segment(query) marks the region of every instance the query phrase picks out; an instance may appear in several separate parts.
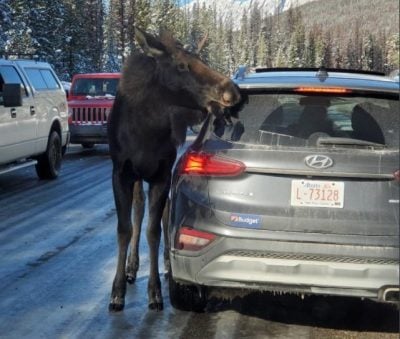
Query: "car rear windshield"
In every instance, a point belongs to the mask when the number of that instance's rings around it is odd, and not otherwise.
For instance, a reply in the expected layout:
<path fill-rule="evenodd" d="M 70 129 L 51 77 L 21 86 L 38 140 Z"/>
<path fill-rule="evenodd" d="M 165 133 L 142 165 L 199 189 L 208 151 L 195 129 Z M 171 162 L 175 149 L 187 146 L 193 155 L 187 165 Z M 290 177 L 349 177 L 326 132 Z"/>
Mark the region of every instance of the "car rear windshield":
<path fill-rule="evenodd" d="M 287 94 L 278 93 L 272 94 L 244 94 L 243 102 L 230 110 L 224 117 L 214 120 L 214 134 L 219 138 L 229 141 L 256 145 L 302 147 L 306 146 L 315 147 L 342 147 L 378 149 L 383 148 L 399 148 L 399 100 L 394 98 L 376 98 L 361 96 L 335 96 Z"/>
<path fill-rule="evenodd" d="M 78 96 L 115 96 L 116 94 L 119 79 L 115 78 L 114 79 L 106 78 L 79 78 L 74 81 L 73 86 L 71 90 L 71 94 Z"/>

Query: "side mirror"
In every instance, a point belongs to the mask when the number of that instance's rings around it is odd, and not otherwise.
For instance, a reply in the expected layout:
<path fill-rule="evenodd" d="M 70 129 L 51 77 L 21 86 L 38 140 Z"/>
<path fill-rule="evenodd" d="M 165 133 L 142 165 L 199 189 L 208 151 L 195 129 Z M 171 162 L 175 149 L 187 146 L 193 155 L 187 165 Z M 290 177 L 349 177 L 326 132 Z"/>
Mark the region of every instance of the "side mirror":
<path fill-rule="evenodd" d="M 22 97 L 21 84 L 17 83 L 19 84 L 3 84 L 3 102 L 5 107 L 13 107 L 22 106 Z"/>

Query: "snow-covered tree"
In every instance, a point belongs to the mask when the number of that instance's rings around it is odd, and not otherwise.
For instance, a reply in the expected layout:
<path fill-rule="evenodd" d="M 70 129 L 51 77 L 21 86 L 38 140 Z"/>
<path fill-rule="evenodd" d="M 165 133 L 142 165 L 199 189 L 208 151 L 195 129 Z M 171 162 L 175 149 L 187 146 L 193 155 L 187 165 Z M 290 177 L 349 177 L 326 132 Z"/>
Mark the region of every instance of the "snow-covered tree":
<path fill-rule="evenodd" d="M 400 64 L 400 56 L 399 52 L 400 48 L 400 37 L 399 33 L 397 33 L 392 35 L 388 41 L 387 56 L 387 63 L 388 63 L 386 67 L 390 70 L 395 69 L 399 69 L 400 67 L 399 62 Z"/>
<path fill-rule="evenodd" d="M 315 38 L 315 34 L 313 30 L 312 30 L 307 34 L 306 39 L 305 46 L 304 61 L 304 65 L 307 67 L 316 67 L 316 49 Z"/>
<path fill-rule="evenodd" d="M 10 6 L 7 1 L 8 0 L 0 0 L 0 53 L 4 53 L 6 50 L 6 46 L 8 39 L 8 33 L 12 26 L 12 10 Z"/>

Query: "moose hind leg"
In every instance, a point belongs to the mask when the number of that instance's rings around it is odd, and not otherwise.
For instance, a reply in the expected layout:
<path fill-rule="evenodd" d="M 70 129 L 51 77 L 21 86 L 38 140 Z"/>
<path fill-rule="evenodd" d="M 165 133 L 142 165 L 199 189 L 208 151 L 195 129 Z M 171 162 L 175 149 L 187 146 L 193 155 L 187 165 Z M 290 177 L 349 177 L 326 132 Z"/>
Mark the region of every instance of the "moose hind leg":
<path fill-rule="evenodd" d="M 148 296 L 149 308 L 155 310 L 159 311 L 163 309 L 163 302 L 161 290 L 161 284 L 159 276 L 158 257 L 159 247 L 161 235 L 161 220 L 163 211 L 167 197 L 169 188 L 169 180 L 161 183 L 159 182 L 150 184 L 149 195 L 149 222 L 147 228 L 147 237 L 150 254 L 150 272 L 148 284 Z"/>
<path fill-rule="evenodd" d="M 164 275 L 167 280 L 169 273 L 170 275 L 170 267 L 169 248 L 168 229 L 169 217 L 170 199 L 167 197 L 165 205 L 162 216 L 162 228 L 164 243 L 164 253 L 163 251 L 164 259 L 164 269 L 165 273 Z"/>
<path fill-rule="evenodd" d="M 128 246 L 132 235 L 131 217 L 132 207 L 132 203 L 133 183 L 129 176 L 114 169 L 112 177 L 113 188 L 118 220 L 117 230 L 118 240 L 118 257 L 116 273 L 113 283 L 109 307 L 109 311 L 115 312 L 123 309 L 125 304 L 126 282 L 126 274 L 125 269 Z"/>
<path fill-rule="evenodd" d="M 133 224 L 133 232 L 130 244 L 130 253 L 128 259 L 128 263 L 126 269 L 126 279 L 128 283 L 133 284 L 135 281 L 137 276 L 137 272 L 139 268 L 139 244 L 141 231 L 141 227 L 144 215 L 145 207 L 145 194 L 143 188 L 143 181 L 139 180 L 135 182 L 133 190 L 133 207 L 134 211 Z"/>

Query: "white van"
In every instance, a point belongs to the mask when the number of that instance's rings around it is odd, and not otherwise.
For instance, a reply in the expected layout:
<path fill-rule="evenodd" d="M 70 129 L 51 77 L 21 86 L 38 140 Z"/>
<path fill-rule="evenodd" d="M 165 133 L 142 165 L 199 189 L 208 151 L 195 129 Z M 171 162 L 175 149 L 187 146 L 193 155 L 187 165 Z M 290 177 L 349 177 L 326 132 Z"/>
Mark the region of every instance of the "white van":
<path fill-rule="evenodd" d="M 53 70 L 48 63 L 29 60 L 12 60 L 0 59 L 0 174 L 23 167 L 36 164 L 36 171 L 40 179 L 53 179 L 57 177 L 60 170 L 62 158 L 69 141 L 68 114 L 66 95 L 62 84 Z"/>

